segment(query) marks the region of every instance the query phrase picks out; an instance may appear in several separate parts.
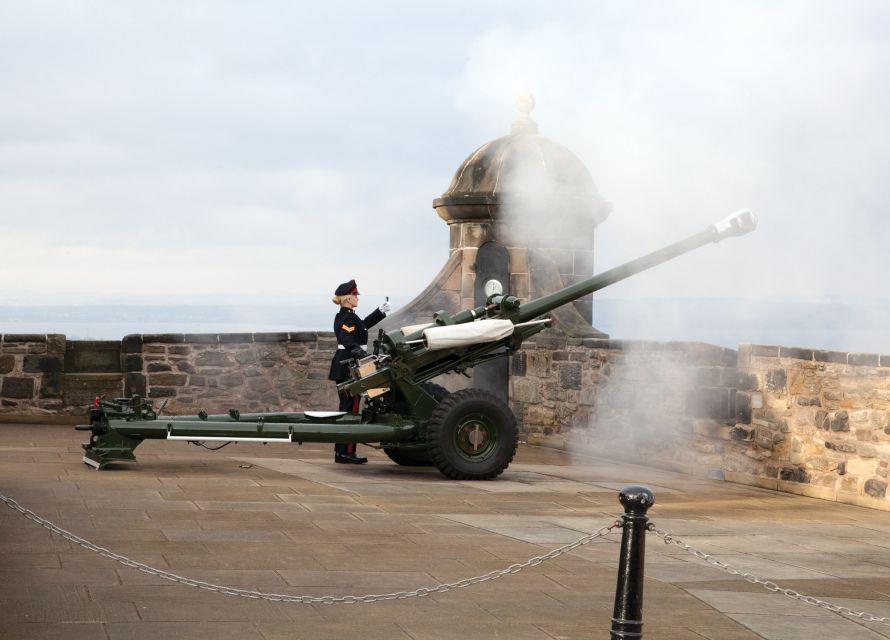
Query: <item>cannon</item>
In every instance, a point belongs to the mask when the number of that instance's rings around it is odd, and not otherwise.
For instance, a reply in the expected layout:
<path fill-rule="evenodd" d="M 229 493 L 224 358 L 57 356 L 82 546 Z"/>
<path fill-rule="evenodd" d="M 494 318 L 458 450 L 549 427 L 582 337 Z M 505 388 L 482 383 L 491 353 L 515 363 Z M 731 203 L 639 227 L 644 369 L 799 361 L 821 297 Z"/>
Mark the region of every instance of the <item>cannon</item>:
<path fill-rule="evenodd" d="M 106 401 L 97 400 L 90 413 L 90 424 L 75 427 L 92 432 L 82 461 L 100 470 L 115 462 L 135 461 L 134 450 L 145 438 L 196 442 L 329 443 L 348 442 L 377 443 L 391 460 L 400 465 L 434 465 L 446 477 L 457 480 L 483 480 L 497 477 L 510 465 L 518 445 L 518 424 L 507 404 L 486 390 L 469 388 L 451 393 L 431 381 L 444 373 L 462 373 L 479 364 L 515 353 L 526 339 L 545 329 L 552 321 L 546 315 L 561 306 L 704 245 L 755 230 L 758 219 L 748 210 L 742 210 L 690 237 L 527 303 L 506 292 L 492 292 L 484 305 L 452 314 L 436 312 L 429 323 L 379 333 L 371 355 L 351 363 L 351 378 L 338 387 L 366 398 L 361 414 L 327 411 L 243 413 L 233 409 L 226 414 L 210 415 L 204 411 L 192 416 L 161 416 L 163 406 L 155 411 L 151 402 L 137 396 Z"/>

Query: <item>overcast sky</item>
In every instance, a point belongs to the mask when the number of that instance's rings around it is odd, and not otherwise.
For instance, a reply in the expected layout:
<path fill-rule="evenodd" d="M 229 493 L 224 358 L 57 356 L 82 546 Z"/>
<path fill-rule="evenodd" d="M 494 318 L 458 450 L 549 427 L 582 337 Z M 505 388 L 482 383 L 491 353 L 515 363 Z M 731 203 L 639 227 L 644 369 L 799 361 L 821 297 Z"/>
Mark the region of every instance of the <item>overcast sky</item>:
<path fill-rule="evenodd" d="M 890 239 L 887 232 L 890 186 L 890 4 L 885 1 L 714 2 L 292 2 L 49 2 L 0 0 L 0 288 L 7 302 L 60 302 L 76 298 L 130 301 L 201 294 L 201 300 L 235 300 L 266 291 L 326 298 L 336 284 L 355 276 L 367 296 L 409 299 L 428 284 L 447 258 L 448 231 L 431 207 L 465 157 L 480 145 L 509 131 L 518 92 L 533 93 L 540 133 L 570 148 L 585 162 L 614 213 L 597 229 L 597 271 L 693 233 L 737 209 L 750 206 L 761 218 L 757 233 L 705 249 L 607 291 L 612 296 L 726 296 L 786 299 L 890 296 Z"/>

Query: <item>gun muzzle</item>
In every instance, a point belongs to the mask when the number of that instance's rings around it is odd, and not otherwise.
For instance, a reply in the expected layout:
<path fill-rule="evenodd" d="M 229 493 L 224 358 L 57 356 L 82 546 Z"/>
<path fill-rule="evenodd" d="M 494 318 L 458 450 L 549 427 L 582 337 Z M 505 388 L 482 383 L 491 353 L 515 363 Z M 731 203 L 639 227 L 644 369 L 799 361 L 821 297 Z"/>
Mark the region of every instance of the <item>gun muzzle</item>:
<path fill-rule="evenodd" d="M 713 242 L 718 242 L 726 238 L 744 235 L 756 229 L 758 221 L 758 217 L 748 209 L 743 209 L 734 213 L 722 220 L 708 227 L 717 234 Z"/>

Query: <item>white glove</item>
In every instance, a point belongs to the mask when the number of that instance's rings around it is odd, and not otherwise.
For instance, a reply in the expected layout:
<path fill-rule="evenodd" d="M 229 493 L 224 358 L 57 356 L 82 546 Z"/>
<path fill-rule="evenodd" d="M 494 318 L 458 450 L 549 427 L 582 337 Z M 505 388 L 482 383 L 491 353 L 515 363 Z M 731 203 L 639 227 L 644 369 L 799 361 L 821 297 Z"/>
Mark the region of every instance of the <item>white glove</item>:
<path fill-rule="evenodd" d="M 391 307 L 391 306 L 388 300 L 381 304 L 378 308 L 381 313 L 386 314 L 390 311 Z"/>

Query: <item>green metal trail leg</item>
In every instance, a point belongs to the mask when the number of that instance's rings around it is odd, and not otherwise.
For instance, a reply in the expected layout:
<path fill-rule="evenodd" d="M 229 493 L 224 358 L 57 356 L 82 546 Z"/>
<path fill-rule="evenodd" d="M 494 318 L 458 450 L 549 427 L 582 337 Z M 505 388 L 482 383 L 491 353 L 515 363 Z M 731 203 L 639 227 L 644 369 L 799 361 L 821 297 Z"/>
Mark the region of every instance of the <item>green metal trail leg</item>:
<path fill-rule="evenodd" d="M 136 460 L 133 451 L 143 440 L 131 438 L 114 432 L 110 432 L 100 435 L 92 435 L 89 442 L 82 445 L 84 452 L 83 462 L 93 467 L 97 470 L 102 470 L 112 462 L 132 462 Z"/>

